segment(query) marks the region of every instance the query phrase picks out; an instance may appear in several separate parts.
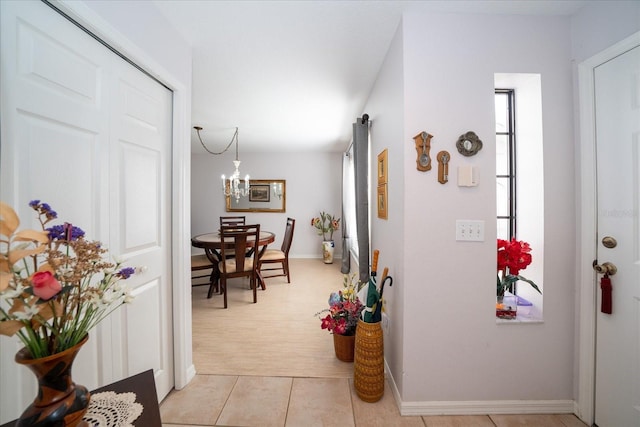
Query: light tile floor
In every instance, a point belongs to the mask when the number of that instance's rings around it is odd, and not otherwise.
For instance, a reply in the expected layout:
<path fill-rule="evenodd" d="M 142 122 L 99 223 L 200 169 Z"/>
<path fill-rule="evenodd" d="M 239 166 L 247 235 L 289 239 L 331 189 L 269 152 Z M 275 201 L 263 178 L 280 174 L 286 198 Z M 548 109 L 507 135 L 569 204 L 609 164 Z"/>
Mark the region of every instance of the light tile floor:
<path fill-rule="evenodd" d="M 436 427 L 586 427 L 578 418 L 570 414 L 540 415 L 488 415 L 466 416 L 401 416 L 387 383 L 383 398 L 375 403 L 366 403 L 359 399 L 353 387 L 353 381 L 349 378 L 308 378 L 210 375 L 198 375 L 185 389 L 171 392 L 161 404 L 161 415 L 164 427 L 208 426 L 263 427 Z"/>
<path fill-rule="evenodd" d="M 574 415 L 401 416 L 390 387 L 386 384 L 384 397 L 376 403 L 366 403 L 359 399 L 353 387 L 353 372 L 351 364 L 338 361 L 334 356 L 332 340 L 318 326 L 318 320 L 310 315 L 325 303 L 327 294 L 335 290 L 335 283 L 343 283 L 339 264 L 329 266 L 312 259 L 291 259 L 292 281 L 289 285 L 284 278 L 270 279 L 268 292 L 260 292 L 258 304 L 248 303 L 247 286 L 229 286 L 230 309 L 222 309 L 220 298 L 206 299 L 207 286 L 193 289 L 193 325 L 194 363 L 199 373 L 183 390 L 170 392 L 160 406 L 163 425 L 167 427 L 203 426 L 286 427 L 454 427 L 458 426 L 481 427 L 586 427 Z M 290 340 L 265 347 L 266 342 L 273 344 L 283 328 L 289 331 Z M 289 313 L 288 320 L 281 317 L 282 310 Z M 224 347 L 217 346 L 217 342 L 226 342 Z"/>

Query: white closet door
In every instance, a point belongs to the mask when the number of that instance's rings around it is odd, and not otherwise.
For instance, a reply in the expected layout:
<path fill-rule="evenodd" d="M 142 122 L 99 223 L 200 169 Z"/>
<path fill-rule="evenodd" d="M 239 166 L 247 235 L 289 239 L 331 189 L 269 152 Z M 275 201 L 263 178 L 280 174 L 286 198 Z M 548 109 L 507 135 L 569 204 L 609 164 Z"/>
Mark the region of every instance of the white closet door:
<path fill-rule="evenodd" d="M 123 61 L 119 59 L 112 87 L 114 100 L 111 106 L 110 158 L 113 166 L 110 171 L 111 246 L 129 266 L 143 267 L 144 272 L 128 279 L 127 283 L 134 288 L 135 302 L 126 306 L 114 316 L 114 350 L 124 357 L 116 361 L 116 372 L 124 372 L 129 375 L 153 368 L 160 400 L 173 388 L 173 359 L 171 277 L 170 182 L 171 92 Z"/>
<path fill-rule="evenodd" d="M 43 3 L 2 1 L 0 7 L 1 114 L 0 119 L 0 199 L 14 206 L 23 221 L 22 227 L 36 227 L 34 213 L 27 205 L 30 199 L 40 199 L 52 205 L 62 219 L 83 228 L 89 238 L 102 241 L 113 256 L 124 258 L 128 265 L 146 267 L 146 272 L 129 281 L 137 297 L 133 304 L 120 309 L 93 332 L 74 365 L 74 380 L 91 389 L 151 368 L 155 371 L 160 399 L 173 387 L 173 364 L 170 238 L 170 198 L 171 92 L 126 62 Z M 14 363 L 13 358 L 20 341 L 0 337 L 0 423 L 15 418 L 35 397 L 34 375 Z"/>

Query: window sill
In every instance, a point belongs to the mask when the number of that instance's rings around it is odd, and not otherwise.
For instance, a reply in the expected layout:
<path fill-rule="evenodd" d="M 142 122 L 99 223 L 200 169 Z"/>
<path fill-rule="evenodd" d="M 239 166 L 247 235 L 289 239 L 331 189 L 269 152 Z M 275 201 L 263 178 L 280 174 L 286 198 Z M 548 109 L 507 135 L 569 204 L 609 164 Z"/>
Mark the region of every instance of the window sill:
<path fill-rule="evenodd" d="M 496 318 L 496 323 L 499 324 L 523 324 L 521 323 L 536 324 L 543 323 L 544 321 L 541 313 L 539 309 L 531 304 L 531 303 L 522 297 L 518 296 L 518 304 L 516 318 L 514 319 L 506 319 Z"/>
<path fill-rule="evenodd" d="M 525 323 L 528 324 L 539 324 L 544 322 L 542 318 L 526 317 L 517 314 L 516 319 L 504 319 L 496 318 L 496 324 L 521 324 Z"/>

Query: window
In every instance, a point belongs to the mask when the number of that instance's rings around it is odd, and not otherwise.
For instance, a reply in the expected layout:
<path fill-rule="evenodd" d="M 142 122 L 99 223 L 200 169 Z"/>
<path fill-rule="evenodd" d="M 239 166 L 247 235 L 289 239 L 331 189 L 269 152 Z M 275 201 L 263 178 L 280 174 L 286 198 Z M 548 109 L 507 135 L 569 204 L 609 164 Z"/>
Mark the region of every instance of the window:
<path fill-rule="evenodd" d="M 544 175 L 543 152 L 541 74 L 501 73 L 494 75 L 496 136 L 496 204 L 497 238 L 507 240 L 513 237 L 530 243 L 533 262 L 520 274 L 534 282 L 544 292 L 542 283 L 544 267 Z M 530 302 L 531 306 L 518 306 L 518 321 L 540 321 L 543 317 L 543 297 L 525 282 L 519 282 L 514 290 L 518 296 Z"/>
<path fill-rule="evenodd" d="M 514 89 L 496 89 L 495 94 L 496 140 L 496 173 L 497 195 L 497 235 L 499 239 L 509 240 L 516 235 L 517 222 L 516 217 L 516 202 L 517 198 L 516 177 L 516 160 L 514 94 Z"/>

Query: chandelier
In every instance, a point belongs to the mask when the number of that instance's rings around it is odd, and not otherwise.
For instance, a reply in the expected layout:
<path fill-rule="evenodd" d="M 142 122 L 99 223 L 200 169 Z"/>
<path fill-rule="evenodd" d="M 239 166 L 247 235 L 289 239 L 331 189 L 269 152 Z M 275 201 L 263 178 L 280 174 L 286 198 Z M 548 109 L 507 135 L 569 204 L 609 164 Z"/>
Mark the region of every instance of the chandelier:
<path fill-rule="evenodd" d="M 241 162 L 238 155 L 238 127 L 235 128 L 235 132 L 231 140 L 225 149 L 220 152 L 213 152 L 206 147 L 200 136 L 200 132 L 203 128 L 199 126 L 195 126 L 198 138 L 205 151 L 213 155 L 219 155 L 225 153 L 235 141 L 236 157 L 233 162 L 235 169 L 232 175 L 227 180 L 224 174 L 221 177 L 223 194 L 227 197 L 234 197 L 237 204 L 241 197 L 246 197 L 249 193 L 250 183 L 248 173 L 244 179 L 244 185 L 240 186 L 240 174 L 239 167 Z"/>

